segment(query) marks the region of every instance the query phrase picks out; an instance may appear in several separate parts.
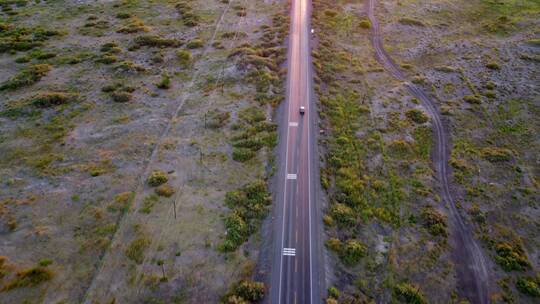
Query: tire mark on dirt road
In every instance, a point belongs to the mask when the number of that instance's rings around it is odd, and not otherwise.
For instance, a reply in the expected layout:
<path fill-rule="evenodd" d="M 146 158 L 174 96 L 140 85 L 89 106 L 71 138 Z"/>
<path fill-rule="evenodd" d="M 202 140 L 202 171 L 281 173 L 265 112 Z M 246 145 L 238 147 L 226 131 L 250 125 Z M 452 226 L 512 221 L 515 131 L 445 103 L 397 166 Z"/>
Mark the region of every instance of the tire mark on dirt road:
<path fill-rule="evenodd" d="M 389 74 L 396 79 L 404 82 L 407 89 L 412 95 L 419 99 L 432 119 L 432 123 L 435 142 L 435 149 L 432 155 L 433 163 L 440 186 L 441 197 L 449 209 L 450 218 L 453 224 L 454 230 L 452 234 L 455 244 L 453 255 L 455 260 L 458 279 L 458 292 L 472 303 L 489 304 L 489 278 L 485 259 L 479 245 L 473 237 L 471 228 L 461 217 L 455 205 L 450 189 L 448 177 L 450 173 L 449 164 L 450 147 L 449 142 L 449 135 L 444 126 L 436 104 L 421 88 L 407 81 L 405 76 L 384 49 L 380 27 L 374 11 L 376 0 L 366 0 L 368 17 L 372 25 L 371 34 L 371 41 L 377 59 Z"/>

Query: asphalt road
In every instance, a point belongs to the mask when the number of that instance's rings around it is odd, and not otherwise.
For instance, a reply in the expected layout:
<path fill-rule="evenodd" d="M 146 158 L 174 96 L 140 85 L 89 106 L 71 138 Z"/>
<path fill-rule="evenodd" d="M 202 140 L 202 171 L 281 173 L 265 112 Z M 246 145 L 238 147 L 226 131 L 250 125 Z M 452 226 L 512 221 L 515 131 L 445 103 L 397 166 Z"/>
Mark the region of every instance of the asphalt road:
<path fill-rule="evenodd" d="M 315 113 L 312 96 L 312 79 L 310 51 L 310 0 L 292 0 L 291 5 L 291 25 L 289 43 L 287 98 L 280 125 L 279 164 L 277 175 L 276 206 L 274 226 L 274 253 L 272 261 L 272 273 L 269 302 L 281 304 L 290 303 L 321 303 L 321 296 L 319 290 L 319 255 L 318 224 L 320 217 L 317 204 L 318 159 L 315 146 L 316 142 L 315 131 Z M 299 111 L 301 106 L 305 106 L 305 114 L 301 115 Z"/>
<path fill-rule="evenodd" d="M 368 16 L 372 24 L 371 35 L 371 40 L 375 53 L 376 58 L 384 67 L 386 71 L 396 79 L 404 82 L 409 93 L 419 99 L 431 118 L 434 134 L 435 148 L 432 154 L 433 164 L 440 187 L 440 194 L 449 211 L 449 217 L 452 222 L 452 228 L 451 236 L 454 243 L 453 258 L 456 262 L 456 267 L 458 278 L 458 293 L 472 303 L 485 304 L 489 303 L 489 278 L 485 258 L 477 242 L 473 237 L 471 228 L 462 218 L 455 205 L 455 201 L 450 190 L 449 174 L 451 175 L 449 165 L 450 148 L 448 132 L 443 125 L 442 118 L 435 101 L 418 86 L 407 81 L 406 77 L 384 49 L 382 35 L 375 13 L 376 0 L 366 0 Z"/>

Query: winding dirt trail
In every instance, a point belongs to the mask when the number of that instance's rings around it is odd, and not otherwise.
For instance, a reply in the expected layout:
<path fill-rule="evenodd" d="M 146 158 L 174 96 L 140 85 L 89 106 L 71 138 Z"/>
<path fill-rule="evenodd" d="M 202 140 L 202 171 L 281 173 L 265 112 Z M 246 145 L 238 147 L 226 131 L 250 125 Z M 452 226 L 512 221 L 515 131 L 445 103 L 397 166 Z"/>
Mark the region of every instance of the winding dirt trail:
<path fill-rule="evenodd" d="M 480 247 L 472 235 L 471 228 L 464 222 L 455 205 L 450 189 L 448 177 L 451 173 L 449 169 L 449 158 L 450 152 L 449 135 L 442 122 L 441 115 L 438 110 L 436 103 L 419 87 L 407 81 L 405 76 L 384 49 L 379 23 L 375 15 L 375 8 L 376 0 L 367 0 L 368 17 L 372 23 L 371 40 L 377 59 L 394 78 L 404 82 L 409 92 L 421 101 L 422 105 L 431 117 L 435 143 L 435 148 L 432 154 L 433 165 L 435 169 L 440 186 L 440 195 L 449 210 L 449 217 L 452 223 L 451 237 L 454 241 L 453 256 L 457 271 L 458 291 L 462 297 L 466 298 L 472 303 L 489 304 L 489 278 L 485 259 Z"/>

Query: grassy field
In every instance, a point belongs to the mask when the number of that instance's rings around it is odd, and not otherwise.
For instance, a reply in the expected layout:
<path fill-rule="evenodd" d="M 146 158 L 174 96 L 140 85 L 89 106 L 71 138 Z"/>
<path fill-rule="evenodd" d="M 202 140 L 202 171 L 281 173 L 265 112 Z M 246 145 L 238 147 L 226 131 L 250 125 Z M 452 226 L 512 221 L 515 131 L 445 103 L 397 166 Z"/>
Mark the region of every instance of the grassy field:
<path fill-rule="evenodd" d="M 187 303 L 218 302 L 225 294 L 251 301 L 244 291 L 262 290 L 252 279 L 259 244 L 258 228 L 264 212 L 255 219 L 245 218 L 250 227 L 233 246 L 226 246 L 231 215 L 241 204 L 231 204 L 227 193 L 247 189 L 249 183 L 259 183 L 257 190 L 266 193 L 267 166 L 276 139 L 275 126 L 267 122 L 280 101 L 283 53 L 282 46 L 288 23 L 280 21 L 285 5 L 279 1 L 126 0 L 122 1 L 0 1 L 0 153 L 0 194 L 0 303 L 72 303 L 86 300 L 96 303 L 126 302 L 157 303 Z M 249 149 L 249 158 L 237 159 L 238 149 Z M 256 53 L 239 55 L 238 50 L 248 48 Z M 254 136 L 257 143 L 242 142 L 242 138 Z M 258 128 L 251 129 L 252 119 L 256 119 Z"/>

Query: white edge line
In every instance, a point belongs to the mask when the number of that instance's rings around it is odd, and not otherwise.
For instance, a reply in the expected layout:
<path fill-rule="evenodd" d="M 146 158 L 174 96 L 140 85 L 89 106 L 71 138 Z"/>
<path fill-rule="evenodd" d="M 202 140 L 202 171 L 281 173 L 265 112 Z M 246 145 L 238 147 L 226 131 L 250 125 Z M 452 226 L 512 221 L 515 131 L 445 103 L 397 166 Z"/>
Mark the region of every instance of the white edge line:
<path fill-rule="evenodd" d="M 287 185 L 287 178 L 284 179 L 283 200 L 282 228 L 281 245 L 282 249 L 284 245 L 285 223 L 285 216 L 286 210 L 285 206 L 287 205 L 286 201 Z M 280 266 L 278 294 L 278 303 L 281 304 L 281 296 L 283 269 L 283 255 L 280 255 Z M 288 146 L 289 130 L 291 129 L 287 127 L 285 142 L 285 147 L 286 151 L 285 158 L 285 174 L 287 174 L 288 168 Z M 289 96 L 287 111 L 287 121 L 290 121 L 290 117 L 291 97 L 292 93 L 290 83 L 289 85 Z M 289 59 L 289 63 L 292 62 L 293 53 L 293 49 L 291 47 L 290 52 L 291 55 Z M 294 35 L 291 27 L 290 35 L 291 39 Z M 292 74 L 289 70 L 289 81 Z M 294 17 L 291 13 L 291 19 Z M 291 22 L 291 26 L 295 23 Z"/>

